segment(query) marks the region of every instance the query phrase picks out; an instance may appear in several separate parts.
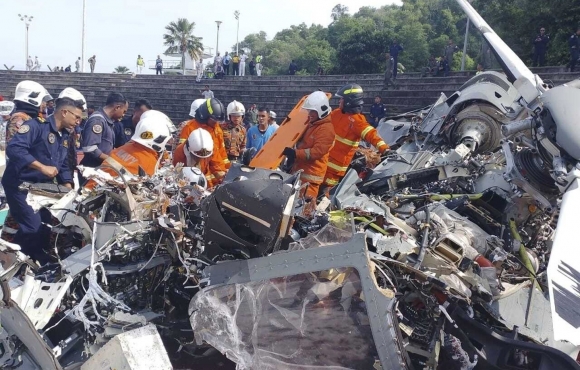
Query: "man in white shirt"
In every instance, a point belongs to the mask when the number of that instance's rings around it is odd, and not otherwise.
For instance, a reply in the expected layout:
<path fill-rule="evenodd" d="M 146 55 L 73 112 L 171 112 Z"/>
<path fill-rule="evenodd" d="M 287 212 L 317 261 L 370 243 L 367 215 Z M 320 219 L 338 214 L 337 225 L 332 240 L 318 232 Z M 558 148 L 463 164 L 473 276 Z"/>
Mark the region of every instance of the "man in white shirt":
<path fill-rule="evenodd" d="M 33 68 L 33 61 L 31 57 L 32 56 L 28 56 L 27 62 L 26 65 L 26 69 L 27 71 L 31 71 Z"/>
<path fill-rule="evenodd" d="M 80 70 L 81 57 L 77 57 L 79 58 L 75 61 L 75 68 L 77 73 L 81 71 Z"/>
<path fill-rule="evenodd" d="M 217 52 L 217 53 L 214 60 L 214 72 L 217 73 L 219 69 L 220 70 L 222 69 L 218 67 L 221 66 L 222 66 L 222 62 L 223 58 L 221 57 L 219 52 Z"/>
<path fill-rule="evenodd" d="M 247 55 L 244 54 L 242 50 L 240 57 L 240 63 L 239 67 L 240 71 L 240 76 L 245 76 L 245 67 L 246 63 Z"/>
<path fill-rule="evenodd" d="M 214 92 L 209 89 L 209 85 L 205 85 L 205 90 L 201 92 L 202 95 L 204 99 L 207 99 L 214 98 Z"/>
<path fill-rule="evenodd" d="M 33 71 L 40 71 L 41 65 L 41 64 L 37 56 L 35 56 L 34 67 Z"/>
<path fill-rule="evenodd" d="M 197 77 L 196 81 L 199 82 L 201 81 L 203 74 L 203 59 L 200 59 L 196 65 L 197 75 Z"/>

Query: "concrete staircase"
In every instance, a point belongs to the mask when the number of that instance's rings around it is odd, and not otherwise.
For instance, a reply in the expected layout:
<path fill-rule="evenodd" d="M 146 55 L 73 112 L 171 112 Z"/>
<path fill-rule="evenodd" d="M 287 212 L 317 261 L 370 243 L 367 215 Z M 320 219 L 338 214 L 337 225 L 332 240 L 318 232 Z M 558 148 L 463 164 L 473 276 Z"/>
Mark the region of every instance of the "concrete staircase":
<path fill-rule="evenodd" d="M 453 72 L 447 77 L 422 77 L 417 73 L 408 73 L 397 76 L 398 89 L 382 90 L 383 76 L 379 74 L 311 76 L 252 76 L 238 77 L 228 76 L 222 80 L 203 80 L 198 84 L 192 76 L 119 75 L 115 74 L 59 73 L 12 71 L 0 71 L 0 94 L 7 99 L 12 99 L 16 85 L 23 80 L 29 79 L 42 83 L 55 98 L 65 87 L 74 87 L 84 94 L 89 104 L 98 107 L 103 105 L 108 93 L 115 91 L 123 94 L 131 103 L 140 98 L 148 99 L 152 103 L 153 107 L 166 113 L 176 122 L 187 119 L 190 105 L 193 100 L 201 97 L 201 91 L 207 83 L 216 96 L 225 106 L 234 99 L 240 101 L 248 108 L 250 104 L 256 104 L 277 112 L 279 118 L 284 117 L 294 106 L 301 97 L 318 89 L 334 93 L 342 85 L 349 82 L 355 82 L 361 85 L 365 91 L 365 112 L 369 110 L 375 96 L 381 96 L 390 113 L 400 113 L 423 107 L 433 103 L 442 92 L 448 95 L 455 91 L 475 73 L 473 71 L 463 72 Z M 564 73 L 562 67 L 545 67 L 533 69 L 543 80 L 559 85 L 580 77 L 580 73 Z M 334 107 L 338 105 L 337 99 L 332 99 L 330 104 Z"/>

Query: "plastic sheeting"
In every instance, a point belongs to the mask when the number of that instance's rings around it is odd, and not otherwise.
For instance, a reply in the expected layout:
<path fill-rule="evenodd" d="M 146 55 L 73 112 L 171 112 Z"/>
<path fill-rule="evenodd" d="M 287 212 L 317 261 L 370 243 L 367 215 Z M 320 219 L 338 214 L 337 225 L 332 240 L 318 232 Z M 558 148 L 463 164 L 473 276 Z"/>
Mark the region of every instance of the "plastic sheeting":
<path fill-rule="evenodd" d="M 238 364 L 238 369 L 252 369 L 256 370 L 277 369 L 372 369 L 377 357 L 377 351 L 374 343 L 358 272 L 352 268 L 344 268 L 305 274 L 301 274 L 258 282 L 207 288 L 196 295 L 189 307 L 190 319 L 197 341 L 204 340 Z"/>

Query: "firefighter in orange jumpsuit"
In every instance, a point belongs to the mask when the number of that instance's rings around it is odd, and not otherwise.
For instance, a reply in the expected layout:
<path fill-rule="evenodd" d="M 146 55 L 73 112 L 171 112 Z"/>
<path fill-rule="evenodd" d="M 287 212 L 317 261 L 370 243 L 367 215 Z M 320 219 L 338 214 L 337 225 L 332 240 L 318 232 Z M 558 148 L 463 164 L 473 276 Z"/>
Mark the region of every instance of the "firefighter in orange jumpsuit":
<path fill-rule="evenodd" d="M 323 186 L 325 192 L 330 188 L 336 186 L 345 174 L 359 144 L 360 140 L 366 141 L 373 145 L 382 154 L 389 150 L 389 146 L 384 142 L 375 129 L 367 121 L 365 117 L 362 113 L 363 97 L 363 90 L 361 86 L 357 84 L 347 84 L 338 90 L 336 96 L 341 98 L 339 108 L 332 111 L 331 118 L 335 133 L 335 144 L 330 152 L 328 164 Z"/>
<path fill-rule="evenodd" d="M 170 119 L 161 112 L 155 111 L 150 111 L 156 114 L 143 115 L 136 127 L 135 132 L 129 142 L 115 149 L 109 154 L 109 158 L 103 162 L 103 170 L 115 177 L 127 172 L 133 175 L 139 175 L 140 168 L 149 176 L 153 176 L 165 151 L 167 142 L 172 138 L 168 125 L 164 121 Z M 94 186 L 94 182 L 89 181 L 86 187 L 91 188 Z M 107 168 L 107 166 L 116 169 Z"/>
<path fill-rule="evenodd" d="M 308 110 L 308 115 L 309 123 L 304 133 L 295 146 L 295 148 L 285 148 L 283 153 L 289 161 L 294 162 L 291 173 L 295 173 L 301 170 L 301 179 L 303 183 L 308 183 L 308 187 L 304 195 L 307 200 L 313 208 L 316 206 L 316 200 L 320 186 L 324 180 L 324 176 L 327 171 L 327 165 L 329 157 L 329 153 L 335 141 L 335 134 L 330 115 L 331 111 L 329 101 L 325 93 L 321 91 L 317 91 L 309 95 L 305 101 L 302 108 Z"/>
<path fill-rule="evenodd" d="M 207 182 L 207 187 L 212 188 L 217 184 L 210 163 L 213 152 L 214 144 L 211 135 L 205 130 L 200 128 L 193 131 L 190 135 L 187 141 L 178 145 L 173 154 L 173 165 L 176 166 L 180 163 L 189 168 L 194 167 L 200 169 L 202 174 L 205 175 Z M 225 172 L 225 168 L 221 168 L 221 172 Z"/>
<path fill-rule="evenodd" d="M 222 166 L 218 166 L 216 162 L 221 162 L 227 171 L 231 165 L 226 152 L 223 134 L 220 124 L 225 118 L 226 111 L 223 105 L 218 99 L 210 98 L 200 105 L 195 112 L 195 118 L 189 121 L 182 129 L 179 138 L 181 143 L 185 142 L 188 138 L 192 131 L 199 128 L 203 128 L 211 134 L 214 144 L 214 148 L 212 158 L 212 172 L 216 177 L 218 184 L 226 173 L 218 174 L 217 167 L 222 168 Z"/>

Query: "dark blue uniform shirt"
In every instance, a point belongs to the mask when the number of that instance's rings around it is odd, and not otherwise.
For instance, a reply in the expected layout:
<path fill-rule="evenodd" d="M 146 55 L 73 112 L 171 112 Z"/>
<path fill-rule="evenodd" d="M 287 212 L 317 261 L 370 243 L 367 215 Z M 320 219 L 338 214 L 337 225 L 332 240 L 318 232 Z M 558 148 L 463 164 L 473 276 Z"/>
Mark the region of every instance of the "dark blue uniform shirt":
<path fill-rule="evenodd" d="M 399 44 L 392 44 L 389 49 L 389 50 L 391 57 L 395 58 L 396 59 L 398 57 L 399 53 L 403 51 L 404 50 L 402 46 Z"/>
<path fill-rule="evenodd" d="M 28 167 L 32 162 L 37 161 L 47 166 L 52 166 L 58 169 L 57 181 L 61 184 L 68 183 L 73 183 L 72 174 L 67 158 L 67 154 L 69 142 L 69 133 L 65 130 L 58 132 L 54 116 L 49 116 L 46 121 L 38 118 L 24 122 L 7 146 L 6 153 L 9 159 L 1 183 L 6 187 L 16 187 L 25 181 L 30 183 L 53 182 L 53 180 L 34 169 Z"/>
<path fill-rule="evenodd" d="M 81 137 L 81 147 L 84 153 L 84 157 L 80 164 L 89 167 L 96 167 L 101 165 L 102 161 L 99 157 L 102 153 L 109 155 L 114 148 L 115 134 L 113 129 L 114 121 L 106 115 L 104 111 L 101 109 L 94 112 L 88 119 L 83 129 Z"/>
<path fill-rule="evenodd" d="M 125 118 L 119 122 L 115 122 L 113 128 L 115 136 L 114 147 L 117 148 L 125 144 L 130 141 L 134 133 L 134 128 L 131 116 Z"/>

